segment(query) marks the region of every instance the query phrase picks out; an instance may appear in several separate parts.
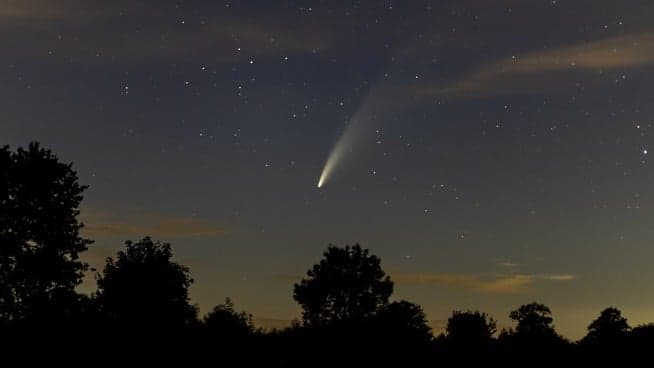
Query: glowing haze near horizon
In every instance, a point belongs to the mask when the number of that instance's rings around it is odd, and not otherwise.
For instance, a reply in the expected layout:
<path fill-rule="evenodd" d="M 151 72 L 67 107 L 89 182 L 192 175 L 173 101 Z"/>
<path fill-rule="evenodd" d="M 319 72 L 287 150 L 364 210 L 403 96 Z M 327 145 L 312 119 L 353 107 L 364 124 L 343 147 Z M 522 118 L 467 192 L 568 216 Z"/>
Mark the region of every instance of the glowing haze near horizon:
<path fill-rule="evenodd" d="M 83 183 L 89 185 L 81 216 L 86 225 L 85 234 L 97 241 L 83 257 L 97 269 L 128 240 L 148 235 L 172 243 L 176 259 L 190 267 L 193 278 L 192 299 L 205 312 L 228 296 L 265 326 L 282 326 L 301 315 L 292 297 L 292 286 L 320 257 L 328 243 L 341 245 L 359 242 L 381 258 L 383 266 L 395 282 L 394 298 L 420 303 L 438 333 L 453 309 L 481 309 L 499 320 L 500 327 L 510 327 L 509 311 L 534 300 L 550 305 L 558 331 L 574 339 L 584 335 L 586 326 L 607 306 L 619 307 L 632 324 L 654 321 L 654 247 L 654 178 L 651 164 L 654 111 L 654 4 L 649 0 L 608 0 L 280 1 L 200 1 L 0 0 L 0 71 L 1 143 L 17 147 L 36 139 L 75 166 Z M 94 291 L 92 273 L 80 290 Z"/>

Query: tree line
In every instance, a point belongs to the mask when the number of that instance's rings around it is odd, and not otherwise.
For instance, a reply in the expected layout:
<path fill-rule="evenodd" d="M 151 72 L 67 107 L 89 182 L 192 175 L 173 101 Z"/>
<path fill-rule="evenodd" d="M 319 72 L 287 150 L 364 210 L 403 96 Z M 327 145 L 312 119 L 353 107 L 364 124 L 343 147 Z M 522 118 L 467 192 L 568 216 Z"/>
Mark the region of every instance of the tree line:
<path fill-rule="evenodd" d="M 111 351 L 114 356 L 139 354 L 145 358 L 164 360 L 173 357 L 219 357 L 222 364 L 261 365 L 276 367 L 390 366 L 456 365 L 553 366 L 585 366 L 610 363 L 619 364 L 645 357 L 654 344 L 654 324 L 631 327 L 616 307 L 605 308 L 588 326 L 588 334 L 579 341 L 571 342 L 556 332 L 551 311 L 546 305 L 534 302 L 520 306 L 508 315 L 516 326 L 498 332 L 496 321 L 487 314 L 476 310 L 454 311 L 447 321 L 445 331 L 435 337 L 421 307 L 409 301 L 392 299 L 394 283 L 381 267 L 381 260 L 359 245 L 340 247 L 329 245 L 320 259 L 293 288 L 293 298 L 302 308 L 302 317 L 287 328 L 265 331 L 256 327 L 250 314 L 237 310 L 229 298 L 202 317 L 189 298 L 189 288 L 193 282 L 189 268 L 174 261 L 171 245 L 147 237 L 127 243 L 115 256 L 106 259 L 103 269 L 96 273 L 97 290 L 89 296 L 76 291 L 89 267 L 79 257 L 94 242 L 80 235 L 83 224 L 77 219 L 86 186 L 80 184 L 71 163 L 63 163 L 49 150 L 33 143 L 13 151 L 8 147 L 0 148 L 0 339 L 0 352 L 11 352 L 11 345 L 61 347 L 73 342 L 79 351 Z"/>

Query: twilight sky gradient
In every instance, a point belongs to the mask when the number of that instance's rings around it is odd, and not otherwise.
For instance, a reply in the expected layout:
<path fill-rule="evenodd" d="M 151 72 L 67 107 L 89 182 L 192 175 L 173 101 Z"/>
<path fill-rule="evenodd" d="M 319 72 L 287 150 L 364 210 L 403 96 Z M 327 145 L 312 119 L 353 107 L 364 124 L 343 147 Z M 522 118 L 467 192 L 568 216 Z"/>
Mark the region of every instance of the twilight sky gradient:
<path fill-rule="evenodd" d="M 85 256 L 96 268 L 125 241 L 148 235 L 173 244 L 177 260 L 190 266 L 195 282 L 191 295 L 204 312 L 228 296 L 268 327 L 299 317 L 291 287 L 320 256 L 327 244 L 360 243 L 378 255 L 396 283 L 394 296 L 421 304 L 437 332 L 453 309 L 482 309 L 498 319 L 502 327 L 511 326 L 506 315 L 518 305 L 536 300 L 552 307 L 558 331 L 577 339 L 603 307 L 619 306 L 633 325 L 654 320 L 654 253 L 653 140 L 650 134 L 654 120 L 654 3 L 650 0 L 542 0 L 334 1 L 0 0 L 0 138 L 14 148 L 37 139 L 67 161 L 72 161 L 88 189 L 83 211 L 86 235 L 98 241 Z M 315 186 L 332 149 L 339 157 L 322 189 Z M 95 287 L 91 276 L 84 290 Z"/>

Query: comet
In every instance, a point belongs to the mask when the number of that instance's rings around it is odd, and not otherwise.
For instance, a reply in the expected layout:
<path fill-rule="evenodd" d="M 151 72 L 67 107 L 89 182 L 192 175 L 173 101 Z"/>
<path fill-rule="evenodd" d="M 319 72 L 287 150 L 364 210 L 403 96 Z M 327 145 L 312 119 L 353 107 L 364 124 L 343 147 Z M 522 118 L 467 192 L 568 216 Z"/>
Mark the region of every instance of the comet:
<path fill-rule="evenodd" d="M 352 131 L 357 130 L 357 121 L 353 120 L 347 127 L 337 141 L 329 155 L 326 161 L 320 176 L 317 186 L 317 188 L 322 188 L 326 182 L 330 179 L 334 172 L 341 164 L 347 155 L 351 152 L 354 139 L 357 135 Z"/>
<path fill-rule="evenodd" d="M 382 122 L 377 117 L 385 117 L 393 110 L 406 105 L 410 100 L 406 88 L 401 88 L 405 83 L 402 78 L 403 73 L 393 73 L 399 64 L 395 62 L 384 69 L 387 73 L 379 74 L 375 83 L 371 85 L 340 136 L 334 145 L 325 162 L 317 183 L 317 188 L 323 188 L 354 154 L 356 149 L 360 149 L 367 142 L 372 143 L 376 140 L 375 131 Z M 405 51 L 410 50 L 408 46 L 403 50 L 396 52 L 393 60 L 406 59 Z M 365 139 L 373 136 L 375 139 Z"/>
<path fill-rule="evenodd" d="M 349 132 L 351 130 L 352 124 L 346 129 L 337 142 L 329 155 L 324 166 L 317 184 L 317 188 L 321 188 L 332 175 L 336 168 L 338 167 L 350 150 L 353 134 Z"/>
<path fill-rule="evenodd" d="M 343 165 L 347 158 L 351 156 L 358 143 L 365 135 L 371 131 L 371 123 L 376 120 L 376 116 L 375 111 L 380 109 L 381 93 L 380 88 L 372 88 L 359 106 L 350 120 L 347 126 L 336 142 L 328 156 L 318 181 L 317 188 L 322 188 Z"/>

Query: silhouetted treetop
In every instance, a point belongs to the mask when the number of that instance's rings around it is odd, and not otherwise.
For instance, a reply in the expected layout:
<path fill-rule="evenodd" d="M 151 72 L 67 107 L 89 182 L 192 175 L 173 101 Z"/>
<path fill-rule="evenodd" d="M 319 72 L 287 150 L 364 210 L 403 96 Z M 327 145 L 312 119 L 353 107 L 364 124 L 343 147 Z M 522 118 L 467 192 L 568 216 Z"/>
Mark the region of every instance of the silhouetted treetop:
<path fill-rule="evenodd" d="M 654 345 L 654 323 L 650 323 L 648 324 L 640 325 L 635 327 L 631 330 L 629 334 L 632 340 L 632 343 L 635 342 L 639 344 L 649 345 L 650 347 Z"/>
<path fill-rule="evenodd" d="M 214 307 L 215 308 L 202 319 L 202 327 L 207 335 L 211 336 L 212 338 L 225 339 L 242 338 L 250 336 L 256 332 L 252 319 L 252 315 L 245 312 L 237 312 L 231 299 L 227 298 L 224 304 L 220 304 Z"/>
<path fill-rule="evenodd" d="M 477 344 L 486 342 L 490 340 L 497 330 L 495 321 L 485 313 L 477 311 L 454 311 L 452 315 L 447 321 L 446 334 L 447 339 L 452 342 L 470 344 Z"/>
<path fill-rule="evenodd" d="M 630 329 L 627 319 L 623 317 L 620 310 L 616 308 L 610 307 L 603 310 L 598 318 L 593 321 L 588 327 L 588 333 L 584 339 L 584 342 L 592 343 L 611 342 L 615 342 L 615 340 L 626 336 Z"/>
<path fill-rule="evenodd" d="M 554 328 L 552 325 L 553 320 L 551 310 L 545 305 L 534 302 L 532 303 L 520 306 L 517 310 L 512 311 L 509 316 L 513 320 L 517 322 L 515 333 L 520 336 L 527 337 L 547 337 L 556 335 Z"/>
<path fill-rule="evenodd" d="M 116 259 L 107 258 L 103 274 L 97 277 L 98 289 L 97 298 L 104 313 L 115 323 L 136 328 L 140 326 L 179 327 L 190 325 L 196 321 L 196 308 L 189 303 L 188 289 L 193 281 L 190 277 L 188 268 L 175 262 L 171 261 L 172 255 L 170 244 L 152 241 L 148 236 L 137 242 L 127 241 L 124 250 L 119 251 Z"/>
<path fill-rule="evenodd" d="M 31 143 L 27 149 L 19 148 L 13 153 L 7 146 L 0 149 L 0 320 L 15 321 L 30 317 L 52 302 L 52 298 L 57 294 L 57 305 L 63 306 L 63 295 L 76 299 L 74 289 L 81 281 L 87 265 L 79 260 L 79 256 L 92 242 L 81 237 L 79 233 L 83 225 L 78 221 L 79 209 L 85 187 L 79 184 L 77 175 L 70 164 L 61 163 L 51 151 L 42 148 L 36 143 Z"/>
<path fill-rule="evenodd" d="M 294 287 L 294 298 L 301 306 L 303 310 L 303 321 L 308 324 L 321 324 L 346 320 L 361 320 L 373 316 L 377 311 L 388 303 L 388 299 L 393 290 L 393 283 L 385 274 L 380 265 L 380 259 L 357 245 L 351 246 L 346 246 L 342 248 L 331 246 L 324 252 L 322 260 L 307 272 L 307 277 Z"/>
<path fill-rule="evenodd" d="M 428 324 L 426 316 L 421 307 L 417 304 L 402 300 L 401 301 L 389 303 L 378 311 L 375 320 L 376 325 L 383 330 L 384 335 L 390 336 L 394 341 L 400 341 L 405 344 L 410 343 L 429 343 L 433 337 L 431 329 Z"/>

